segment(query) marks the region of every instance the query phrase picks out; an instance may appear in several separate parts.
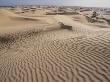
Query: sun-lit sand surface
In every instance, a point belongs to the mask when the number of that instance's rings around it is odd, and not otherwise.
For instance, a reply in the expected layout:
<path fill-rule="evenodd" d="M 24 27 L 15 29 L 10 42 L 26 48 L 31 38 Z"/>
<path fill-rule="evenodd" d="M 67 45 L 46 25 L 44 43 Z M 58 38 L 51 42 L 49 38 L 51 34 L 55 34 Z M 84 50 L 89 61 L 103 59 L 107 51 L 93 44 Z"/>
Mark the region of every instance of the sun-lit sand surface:
<path fill-rule="evenodd" d="M 39 12 L 42 13 L 37 16 L 36 17 L 37 11 L 34 16 L 34 17 L 28 14 L 25 15 L 13 13 L 10 9 L 0 9 L 0 82 L 110 82 L 110 28 L 100 28 L 99 26 L 95 25 L 90 25 L 84 17 L 80 16 L 78 17 L 84 19 L 84 21 L 79 20 L 77 21 L 73 20 L 73 16 L 59 15 L 48 16 L 44 14 L 46 10 Z M 67 25 L 68 25 L 72 26 L 72 30 L 64 29 L 62 29 L 60 24 L 57 22 L 61 22 Z"/>

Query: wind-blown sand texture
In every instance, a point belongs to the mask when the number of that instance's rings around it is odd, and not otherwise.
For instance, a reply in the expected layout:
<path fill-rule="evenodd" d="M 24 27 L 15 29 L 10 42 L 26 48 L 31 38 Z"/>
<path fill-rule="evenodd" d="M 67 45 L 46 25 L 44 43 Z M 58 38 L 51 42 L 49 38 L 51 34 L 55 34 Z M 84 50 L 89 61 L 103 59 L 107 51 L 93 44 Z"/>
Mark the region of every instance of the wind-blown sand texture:
<path fill-rule="evenodd" d="M 5 28 L 0 27 L 0 33 L 0 82 L 110 82 L 110 28 L 101 28 L 89 26 L 79 23 L 74 21 L 68 17 L 64 16 L 59 16 L 59 15 L 52 18 L 57 22 L 63 22 L 63 23 L 68 25 L 68 24 L 72 26 L 72 30 L 65 29 L 61 29 L 59 25 L 57 24 L 51 24 L 53 25 L 47 24 L 41 25 L 35 24 L 35 26 L 30 25 L 26 25 L 25 31 L 23 28 L 11 30 L 12 31 L 6 30 L 3 29 Z M 18 26 L 18 28 L 20 27 L 22 26 Z"/>

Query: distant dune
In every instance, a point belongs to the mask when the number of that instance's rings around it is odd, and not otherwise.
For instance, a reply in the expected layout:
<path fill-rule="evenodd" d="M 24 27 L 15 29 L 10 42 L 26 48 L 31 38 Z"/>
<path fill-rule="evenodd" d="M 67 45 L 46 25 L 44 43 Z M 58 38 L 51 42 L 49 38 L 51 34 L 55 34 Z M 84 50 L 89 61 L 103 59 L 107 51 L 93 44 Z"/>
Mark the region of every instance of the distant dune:
<path fill-rule="evenodd" d="M 12 12 L 8 10 L 0 10 L 0 63 L 0 82 L 110 82 L 110 28 L 100 28 L 96 26 L 93 26 L 89 25 L 76 21 L 74 21 L 71 17 L 63 15 L 48 16 L 42 17 L 32 17 L 19 15 Z M 58 23 L 61 22 L 65 25 L 71 26 L 73 28 L 70 30 L 61 28 L 61 25 Z"/>

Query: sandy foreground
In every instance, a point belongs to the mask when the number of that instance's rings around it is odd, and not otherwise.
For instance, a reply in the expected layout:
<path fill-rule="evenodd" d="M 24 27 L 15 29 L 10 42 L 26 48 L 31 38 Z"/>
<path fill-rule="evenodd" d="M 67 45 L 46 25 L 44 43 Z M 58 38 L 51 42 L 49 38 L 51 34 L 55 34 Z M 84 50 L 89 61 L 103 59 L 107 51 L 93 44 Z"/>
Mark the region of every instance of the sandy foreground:
<path fill-rule="evenodd" d="M 91 26 L 72 20 L 71 17 L 68 17 L 64 15 L 46 16 L 40 17 L 23 16 L 16 14 L 15 14 L 10 11 L 4 9 L 0 9 L 0 82 L 110 82 L 110 28 L 100 28 L 95 26 Z M 58 23 L 58 22 L 62 22 L 67 25 L 71 25 L 72 26 L 72 30 L 65 29 L 61 29 L 59 24 Z"/>

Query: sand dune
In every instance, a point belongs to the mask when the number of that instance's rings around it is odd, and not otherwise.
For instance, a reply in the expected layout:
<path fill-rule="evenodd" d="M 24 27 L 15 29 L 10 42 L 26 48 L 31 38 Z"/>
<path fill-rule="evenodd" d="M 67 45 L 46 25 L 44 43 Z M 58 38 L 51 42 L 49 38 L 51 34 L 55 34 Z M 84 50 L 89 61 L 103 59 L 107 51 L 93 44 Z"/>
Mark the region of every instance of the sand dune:
<path fill-rule="evenodd" d="M 82 24 L 78 22 L 73 21 L 72 19 L 62 15 L 62 16 L 58 15 L 53 18 L 56 23 L 55 25 L 46 24 L 42 25 L 35 24 L 35 26 L 31 24 L 27 27 L 28 26 L 20 26 L 16 27 L 16 29 L 13 27 L 14 30 L 8 31 L 4 30 L 0 30 L 0 82 L 110 82 L 110 33 L 110 29 L 108 28 L 103 28 L 103 29 Z M 72 26 L 72 30 L 65 29 L 61 29 L 57 22 L 63 22 L 63 23 L 68 25 L 68 24 Z M 22 29 L 18 30 L 17 28 L 21 28 L 24 27 L 25 29 L 26 30 Z"/>
<path fill-rule="evenodd" d="M 4 9 L 0 9 L 0 18 L 3 20 L 0 20 L 0 34 L 5 33 L 11 32 L 22 31 L 27 29 L 29 29 L 27 30 L 32 29 L 36 27 L 42 27 L 40 26 L 44 27 L 50 24 L 48 24 L 47 20 L 44 20 L 44 18 L 42 19 L 41 17 L 35 18 L 34 17 L 22 16 L 15 14 L 12 12 L 8 10 Z M 53 27 L 55 25 L 49 25 L 51 26 Z"/>
<path fill-rule="evenodd" d="M 12 12 L 8 10 L 4 9 L 0 9 L 0 18 L 4 20 L 0 20 L 0 25 L 1 27 L 5 27 L 9 26 L 7 27 L 11 26 L 15 26 L 22 25 L 20 26 L 25 25 L 29 26 L 27 25 L 29 24 L 37 24 L 35 23 L 40 24 L 38 23 L 42 24 L 46 24 L 47 22 L 45 20 L 41 20 L 36 18 L 24 16 L 22 16 L 15 14 Z"/>

